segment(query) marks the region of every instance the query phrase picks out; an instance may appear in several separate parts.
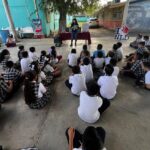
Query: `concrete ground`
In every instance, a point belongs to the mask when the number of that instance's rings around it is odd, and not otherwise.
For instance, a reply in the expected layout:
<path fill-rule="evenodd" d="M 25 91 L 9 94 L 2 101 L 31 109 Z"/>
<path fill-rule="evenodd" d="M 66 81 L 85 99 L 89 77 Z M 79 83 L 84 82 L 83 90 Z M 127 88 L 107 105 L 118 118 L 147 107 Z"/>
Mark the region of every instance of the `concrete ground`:
<path fill-rule="evenodd" d="M 67 150 L 68 148 L 67 142 L 64 134 L 67 127 L 73 126 L 83 132 L 86 127 L 90 125 L 86 123 L 79 119 L 77 112 L 77 108 L 79 104 L 79 99 L 73 96 L 65 86 L 64 82 L 68 77 L 71 71 L 67 66 L 66 61 L 67 55 L 71 49 L 69 46 L 69 42 L 65 42 L 62 47 L 58 49 L 59 54 L 63 55 L 63 59 L 60 65 L 59 65 L 62 69 L 62 76 L 56 80 L 53 86 L 55 92 L 52 95 L 51 101 L 44 109 L 40 110 L 32 110 L 25 104 L 23 94 L 23 88 L 19 89 L 19 90 L 10 101 L 3 105 L 3 107 L 0 111 L 0 145 L 9 150 L 18 150 L 16 149 L 32 146 L 37 146 L 41 150 Z M 107 133 L 106 142 L 105 146 L 106 146 L 108 150 L 150 150 L 150 142 L 149 144 L 150 136 L 150 92 L 143 89 L 137 88 L 134 85 L 134 80 L 124 77 L 119 79 L 119 83 L 118 92 L 115 99 L 113 100 L 110 108 L 103 115 L 98 122 L 93 125 L 96 126 L 101 126 L 105 128 Z M 97 30 L 92 30 L 92 44 L 89 48 L 91 52 L 96 49 L 97 43 L 103 43 L 105 51 L 111 50 L 112 45 L 116 42 L 113 38 L 113 34 L 112 33 L 102 29 Z M 26 50 L 31 46 L 35 46 L 39 54 L 41 50 L 46 50 L 53 45 L 53 39 L 27 39 L 18 44 L 24 43 Z M 128 47 L 129 43 L 133 38 L 127 41 L 123 41 L 124 46 L 124 53 L 126 54 L 135 50 L 133 50 Z M 11 48 L 10 51 L 12 55 L 13 60 L 16 60 L 17 56 L 17 48 Z M 77 48 L 78 54 L 82 50 L 82 46 L 84 43 L 84 41 L 79 41 Z M 123 62 L 118 65 L 123 66 Z"/>

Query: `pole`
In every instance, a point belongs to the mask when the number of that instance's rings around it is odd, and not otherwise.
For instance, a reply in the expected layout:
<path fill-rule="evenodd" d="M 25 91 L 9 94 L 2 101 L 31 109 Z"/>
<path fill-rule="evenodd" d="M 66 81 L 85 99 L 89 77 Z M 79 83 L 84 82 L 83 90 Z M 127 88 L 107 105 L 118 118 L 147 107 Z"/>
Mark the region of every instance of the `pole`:
<path fill-rule="evenodd" d="M 5 11 L 9 24 L 10 27 L 12 31 L 16 42 L 18 41 L 17 36 L 17 35 L 14 24 L 11 14 L 8 4 L 8 1 L 6 0 L 2 0 L 3 2 L 3 4 Z"/>
<path fill-rule="evenodd" d="M 39 19 L 38 9 L 37 5 L 36 0 L 34 0 L 34 4 L 36 12 L 37 19 Z"/>

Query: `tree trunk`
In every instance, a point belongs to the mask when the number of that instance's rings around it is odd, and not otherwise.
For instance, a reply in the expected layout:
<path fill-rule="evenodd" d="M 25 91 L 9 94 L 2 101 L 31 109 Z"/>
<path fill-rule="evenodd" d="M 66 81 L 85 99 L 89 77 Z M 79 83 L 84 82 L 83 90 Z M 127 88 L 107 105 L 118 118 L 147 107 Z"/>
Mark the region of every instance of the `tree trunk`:
<path fill-rule="evenodd" d="M 14 37 L 17 43 L 17 41 L 18 41 L 16 32 L 13 20 L 11 14 L 8 4 L 8 1 L 7 0 L 3 0 L 3 3 L 6 14 L 9 24 L 10 27 L 13 33 Z"/>
<path fill-rule="evenodd" d="M 67 13 L 65 12 L 64 11 L 64 10 L 60 11 L 59 12 L 60 16 L 59 21 L 59 32 L 64 32 L 66 29 L 66 22 L 67 18 L 66 20 Z"/>

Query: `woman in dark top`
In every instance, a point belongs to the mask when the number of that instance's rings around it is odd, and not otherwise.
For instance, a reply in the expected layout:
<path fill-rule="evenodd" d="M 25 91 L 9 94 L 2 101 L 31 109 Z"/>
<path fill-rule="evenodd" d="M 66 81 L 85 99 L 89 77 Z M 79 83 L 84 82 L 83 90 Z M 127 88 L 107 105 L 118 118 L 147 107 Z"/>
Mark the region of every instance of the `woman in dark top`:
<path fill-rule="evenodd" d="M 77 20 L 75 19 L 73 19 L 71 26 L 71 45 L 69 46 L 73 46 L 73 40 L 75 40 L 75 47 L 77 43 L 77 38 L 78 30 L 79 26 Z"/>

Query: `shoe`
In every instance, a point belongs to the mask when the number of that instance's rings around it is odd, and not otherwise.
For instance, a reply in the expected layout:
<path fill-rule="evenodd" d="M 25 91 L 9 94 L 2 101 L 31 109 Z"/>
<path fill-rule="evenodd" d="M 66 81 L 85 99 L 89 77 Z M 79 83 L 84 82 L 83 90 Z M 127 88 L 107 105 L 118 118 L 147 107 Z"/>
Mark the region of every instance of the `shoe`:
<path fill-rule="evenodd" d="M 71 47 L 74 45 L 71 43 L 70 46 Z"/>

